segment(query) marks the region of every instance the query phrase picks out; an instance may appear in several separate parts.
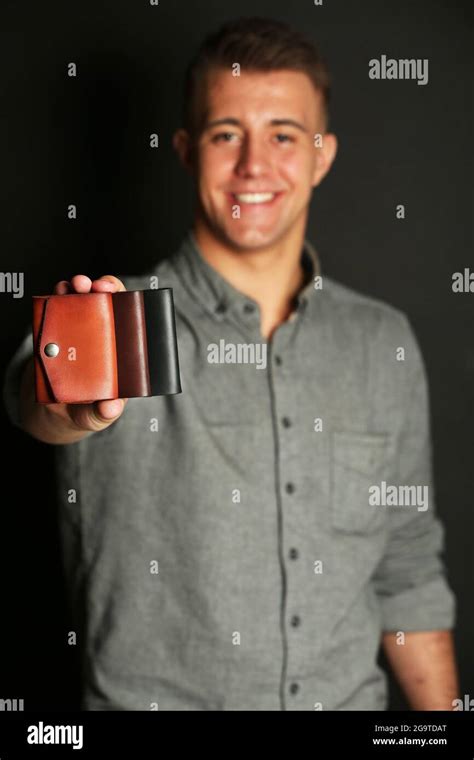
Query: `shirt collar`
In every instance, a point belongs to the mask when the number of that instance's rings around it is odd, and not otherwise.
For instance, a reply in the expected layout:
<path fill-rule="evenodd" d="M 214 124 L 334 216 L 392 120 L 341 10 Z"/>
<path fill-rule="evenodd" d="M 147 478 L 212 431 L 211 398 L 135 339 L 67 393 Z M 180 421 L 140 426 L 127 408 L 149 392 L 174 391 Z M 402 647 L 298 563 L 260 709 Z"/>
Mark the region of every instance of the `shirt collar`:
<path fill-rule="evenodd" d="M 205 259 L 198 245 L 192 229 L 189 229 L 180 247 L 171 260 L 184 285 L 193 297 L 200 302 L 204 308 L 218 319 L 223 319 L 226 313 L 230 311 L 245 315 L 247 319 L 253 315 L 258 316 L 258 304 L 253 299 L 237 289 L 213 267 Z M 322 273 L 318 253 L 308 239 L 304 239 L 301 257 L 301 263 L 307 275 L 306 283 L 295 297 L 295 311 L 304 308 L 309 298 L 314 292 L 314 278 Z"/>

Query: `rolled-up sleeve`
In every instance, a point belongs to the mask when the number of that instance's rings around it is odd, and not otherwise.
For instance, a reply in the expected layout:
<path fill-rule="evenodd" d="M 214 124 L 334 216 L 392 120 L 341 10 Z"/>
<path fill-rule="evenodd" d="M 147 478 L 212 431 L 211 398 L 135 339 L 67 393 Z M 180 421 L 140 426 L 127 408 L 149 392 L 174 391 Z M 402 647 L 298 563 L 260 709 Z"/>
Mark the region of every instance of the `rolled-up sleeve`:
<path fill-rule="evenodd" d="M 424 511 L 417 506 L 389 507 L 390 534 L 384 555 L 374 576 L 375 589 L 381 606 L 383 631 L 441 630 L 454 628 L 457 602 L 447 579 L 443 556 L 444 548 L 444 528 L 436 514 L 432 464 L 432 452 L 430 423 L 429 394 L 425 367 L 419 346 L 408 320 L 404 317 L 406 332 L 405 346 L 408 378 L 403 422 L 397 439 L 398 486 L 428 486 L 428 508 Z"/>
<path fill-rule="evenodd" d="M 21 428 L 19 409 L 19 400 L 21 380 L 25 362 L 33 355 L 33 341 L 31 328 L 28 328 L 22 341 L 8 364 L 5 372 L 2 393 L 4 406 L 6 410 L 8 417 L 13 425 Z"/>

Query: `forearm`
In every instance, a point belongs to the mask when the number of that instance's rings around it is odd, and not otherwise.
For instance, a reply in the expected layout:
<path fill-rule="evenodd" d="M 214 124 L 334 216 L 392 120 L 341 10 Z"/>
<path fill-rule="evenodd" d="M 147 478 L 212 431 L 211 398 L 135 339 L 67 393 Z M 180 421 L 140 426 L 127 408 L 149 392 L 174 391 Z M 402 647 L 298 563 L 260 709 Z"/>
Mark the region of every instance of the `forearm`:
<path fill-rule="evenodd" d="M 382 640 L 383 648 L 392 670 L 404 693 L 411 708 L 415 710 L 453 710 L 453 702 L 458 696 L 458 680 L 452 632 L 448 630 L 422 631 L 405 633 L 404 643 L 398 643 L 401 637 L 395 632 L 384 632 Z"/>

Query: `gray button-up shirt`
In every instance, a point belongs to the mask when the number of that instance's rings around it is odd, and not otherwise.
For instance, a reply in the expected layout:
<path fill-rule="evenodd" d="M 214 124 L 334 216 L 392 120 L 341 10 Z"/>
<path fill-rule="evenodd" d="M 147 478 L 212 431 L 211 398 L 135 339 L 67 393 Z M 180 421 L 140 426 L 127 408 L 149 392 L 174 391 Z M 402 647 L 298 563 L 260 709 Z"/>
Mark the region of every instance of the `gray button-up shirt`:
<path fill-rule="evenodd" d="M 310 278 L 298 297 L 292 317 L 279 326 L 268 343 L 261 337 L 259 305 L 225 280 L 203 257 L 189 231 L 178 253 L 141 278 L 123 278 L 128 289 L 147 288 L 157 284 L 174 289 L 183 394 L 130 400 L 120 420 L 107 429 L 72 445 L 55 447 L 65 563 L 84 656 L 84 709 L 179 710 L 299 710 L 386 709 L 386 678 L 376 662 L 381 633 L 452 628 L 456 604 L 440 558 L 444 534 L 434 509 L 427 387 L 423 359 L 407 318 L 397 309 L 349 289 L 320 274 L 318 256 L 307 240 L 301 257 Z M 11 420 L 18 424 L 18 380 L 23 359 L 32 352 L 29 334 L 8 367 L 4 394 Z"/>

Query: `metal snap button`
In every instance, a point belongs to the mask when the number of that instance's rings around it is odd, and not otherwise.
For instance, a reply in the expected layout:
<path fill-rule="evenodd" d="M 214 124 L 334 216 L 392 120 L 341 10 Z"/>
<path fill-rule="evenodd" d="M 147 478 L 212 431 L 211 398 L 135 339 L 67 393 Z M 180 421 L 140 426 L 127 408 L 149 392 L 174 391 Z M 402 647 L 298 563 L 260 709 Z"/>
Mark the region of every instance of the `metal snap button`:
<path fill-rule="evenodd" d="M 59 353 L 60 349 L 58 345 L 54 343 L 48 343 L 44 348 L 44 352 L 48 357 L 52 358 L 56 357 Z"/>

